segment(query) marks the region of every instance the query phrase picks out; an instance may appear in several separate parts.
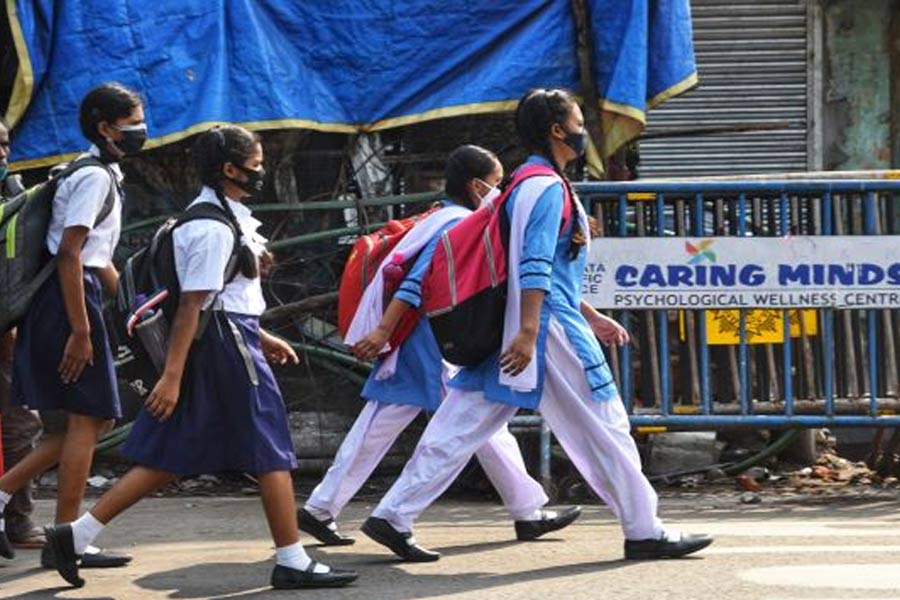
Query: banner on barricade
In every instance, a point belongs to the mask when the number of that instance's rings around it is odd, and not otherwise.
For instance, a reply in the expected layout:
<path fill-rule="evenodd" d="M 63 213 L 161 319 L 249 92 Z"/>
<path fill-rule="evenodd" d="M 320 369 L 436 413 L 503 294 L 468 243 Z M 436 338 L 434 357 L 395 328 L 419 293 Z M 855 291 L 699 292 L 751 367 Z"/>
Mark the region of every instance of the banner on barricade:
<path fill-rule="evenodd" d="M 900 236 L 790 236 L 781 238 L 602 238 L 593 242 L 584 277 L 583 287 L 586 300 L 597 308 L 626 309 L 686 309 L 891 308 L 900 307 Z"/>

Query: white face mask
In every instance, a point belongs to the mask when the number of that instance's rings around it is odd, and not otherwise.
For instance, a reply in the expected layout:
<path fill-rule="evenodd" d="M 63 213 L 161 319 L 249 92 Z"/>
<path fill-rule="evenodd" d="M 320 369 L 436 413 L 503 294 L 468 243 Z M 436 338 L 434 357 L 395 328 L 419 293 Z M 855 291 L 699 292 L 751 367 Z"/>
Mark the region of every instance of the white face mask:
<path fill-rule="evenodd" d="M 499 187 L 495 186 L 491 186 L 479 178 L 475 179 L 490 190 L 480 197 L 482 207 L 483 206 L 488 203 L 493 203 L 501 194 Z"/>

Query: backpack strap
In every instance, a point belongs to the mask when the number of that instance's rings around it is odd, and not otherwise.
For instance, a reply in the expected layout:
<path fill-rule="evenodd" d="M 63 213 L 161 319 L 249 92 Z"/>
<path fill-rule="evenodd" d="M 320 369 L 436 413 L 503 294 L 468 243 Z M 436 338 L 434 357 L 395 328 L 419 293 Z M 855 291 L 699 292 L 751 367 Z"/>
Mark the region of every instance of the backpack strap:
<path fill-rule="evenodd" d="M 193 221 L 207 219 L 225 224 L 233 234 L 234 241 L 229 259 L 226 265 L 224 282 L 229 283 L 236 277 L 238 269 L 237 260 L 240 244 L 240 233 L 220 205 L 209 202 L 201 202 L 191 206 L 180 215 L 172 226 L 172 231 L 180 226 Z"/>
<path fill-rule="evenodd" d="M 0 202 L 2 202 L 17 196 L 26 190 L 22 182 L 21 175 L 15 174 L 8 174 L 6 178 L 0 184 Z"/>
<path fill-rule="evenodd" d="M 170 229 L 171 232 L 182 225 L 196 220 L 210 220 L 222 223 L 228 226 L 234 237 L 231 253 L 225 267 L 224 280 L 225 285 L 231 282 L 236 276 L 238 272 L 238 260 L 240 244 L 240 232 L 220 205 L 209 202 L 201 202 L 191 206 L 180 215 Z M 216 298 L 206 310 L 201 312 L 197 330 L 194 337 L 194 341 L 199 340 L 203 335 L 215 310 Z M 254 373 L 250 373 L 251 381 L 254 377 Z"/>
<path fill-rule="evenodd" d="M 563 185 L 563 207 L 562 220 L 560 228 L 560 235 L 567 229 L 575 215 L 572 206 L 572 201 L 570 187 L 553 168 L 541 163 L 532 163 L 523 165 L 514 171 L 512 178 L 507 187 L 509 194 L 517 187 L 527 179 L 534 177 L 545 176 L 557 179 Z"/>
<path fill-rule="evenodd" d="M 87 166 L 96 166 L 104 168 L 110 176 L 111 182 L 106 198 L 103 205 L 94 222 L 94 227 L 101 223 L 111 214 L 115 204 L 116 192 L 121 193 L 121 187 L 116 174 L 109 166 L 98 158 L 92 155 L 88 155 L 76 159 L 70 163 L 61 170 L 54 174 L 51 179 L 58 185 L 61 181 L 80 169 Z"/>

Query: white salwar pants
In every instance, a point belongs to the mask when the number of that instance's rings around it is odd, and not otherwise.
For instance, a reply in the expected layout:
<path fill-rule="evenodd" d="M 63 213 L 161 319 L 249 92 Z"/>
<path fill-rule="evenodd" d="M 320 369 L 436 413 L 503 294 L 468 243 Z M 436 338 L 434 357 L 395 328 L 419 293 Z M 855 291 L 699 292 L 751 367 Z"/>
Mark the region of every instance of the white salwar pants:
<path fill-rule="evenodd" d="M 368 401 L 341 445 L 333 464 L 307 501 L 306 505 L 336 518 L 369 477 L 400 434 L 423 409 L 419 407 Z M 475 453 L 487 476 L 498 492 L 511 517 L 516 520 L 531 518 L 534 512 L 547 503 L 548 499 L 540 484 L 528 474 L 517 442 L 504 423 L 492 436 L 488 436 Z M 467 460 L 451 470 L 441 473 L 440 478 L 428 482 L 443 491 L 454 481 L 466 464 Z"/>
<path fill-rule="evenodd" d="M 630 432 L 628 416 L 620 399 L 594 401 L 581 363 L 569 344 L 562 327 L 555 320 L 551 320 L 547 349 L 544 392 L 540 404 L 540 413 L 576 467 L 590 486 L 606 503 L 621 523 L 626 539 L 638 540 L 656 538 L 663 536 L 663 526 L 657 515 L 658 496 L 642 472 L 639 453 Z M 517 412 L 518 408 L 486 400 L 483 393 L 451 389 L 424 432 L 415 452 L 398 479 L 373 512 L 373 516 L 386 519 L 398 530 L 411 531 L 414 520 L 439 497 L 476 450 L 500 431 Z"/>

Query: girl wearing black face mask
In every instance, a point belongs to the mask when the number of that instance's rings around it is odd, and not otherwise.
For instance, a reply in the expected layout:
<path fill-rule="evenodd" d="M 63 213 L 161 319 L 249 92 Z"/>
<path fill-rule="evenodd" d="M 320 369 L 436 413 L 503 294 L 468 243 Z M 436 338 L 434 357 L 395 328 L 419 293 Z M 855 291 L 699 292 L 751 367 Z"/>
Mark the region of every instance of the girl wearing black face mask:
<path fill-rule="evenodd" d="M 172 234 L 175 266 L 181 290 L 178 307 L 172 323 L 164 371 L 146 401 L 122 450 L 136 465 L 79 520 L 48 530 L 61 576 L 74 585 L 81 584 L 76 555 L 101 532 L 105 524 L 146 495 L 183 475 L 233 471 L 251 473 L 259 480 L 264 508 L 276 549 L 276 562 L 270 581 L 278 589 L 345 586 L 356 579 L 357 573 L 333 569 L 312 560 L 299 542 L 291 472 L 297 465 L 283 400 L 267 360 L 280 364 L 299 362 L 290 345 L 259 327 L 259 317 L 266 308 L 259 276 L 258 261 L 265 251 L 265 240 L 257 231 L 260 224 L 242 202 L 261 190 L 263 154 L 258 136 L 237 126 L 223 126 L 200 134 L 192 152 L 204 188 L 192 204 L 210 203 L 220 205 L 239 233 L 238 274 L 225 278 L 236 240 L 232 229 L 220 221 L 200 219 L 181 224 Z M 212 316 L 195 342 L 202 310 L 212 311 Z"/>
<path fill-rule="evenodd" d="M 114 360 L 102 316 L 103 292 L 114 296 L 119 276 L 111 260 L 120 235 L 122 203 L 122 174 L 117 162 L 125 153 L 141 148 L 135 136 L 147 137 L 141 98 L 133 91 L 115 82 L 96 87 L 85 96 L 80 107 L 80 123 L 83 134 L 92 143 L 89 152 L 76 159 L 57 183 L 46 240 L 32 240 L 44 244 L 48 259 L 56 257 L 56 271 L 39 290 L 19 328 L 14 356 L 11 402 L 40 411 L 45 435 L 36 449 L 0 478 L 0 516 L 11 496 L 39 474 L 59 463 L 59 484 L 55 521 L 70 522 L 78 516 L 97 438 L 112 426 L 113 420 L 121 416 Z M 87 546 L 82 549 L 83 564 L 88 567 L 124 566 L 130 558 Z M 0 519 L 0 556 L 12 556 Z M 40 559 L 45 566 L 52 566 L 50 555 L 45 551 Z"/>
<path fill-rule="evenodd" d="M 628 343 L 628 334 L 623 328 L 582 301 L 582 283 L 587 252 L 588 219 L 564 175 L 565 165 L 579 157 L 584 147 L 584 116 L 571 95 L 563 90 L 533 90 L 520 100 L 515 121 L 519 137 L 531 154 L 527 163 L 541 163 L 556 172 L 555 176 L 530 177 L 513 189 L 503 207 L 511 223 L 508 249 L 508 291 L 503 348 L 477 368 L 462 368 L 449 384 L 451 390 L 423 433 L 412 460 L 372 514 L 398 531 L 408 530 L 419 513 L 445 489 L 432 483 L 464 467 L 473 452 L 523 408 L 538 409 L 586 481 L 620 519 L 625 535 L 625 558 L 642 559 L 685 556 L 712 543 L 706 536 L 686 536 L 666 531 L 657 516 L 657 495 L 641 471 L 640 457 L 630 433 L 629 421 L 598 339 L 613 345 Z"/>

